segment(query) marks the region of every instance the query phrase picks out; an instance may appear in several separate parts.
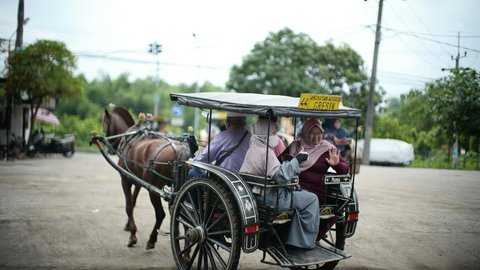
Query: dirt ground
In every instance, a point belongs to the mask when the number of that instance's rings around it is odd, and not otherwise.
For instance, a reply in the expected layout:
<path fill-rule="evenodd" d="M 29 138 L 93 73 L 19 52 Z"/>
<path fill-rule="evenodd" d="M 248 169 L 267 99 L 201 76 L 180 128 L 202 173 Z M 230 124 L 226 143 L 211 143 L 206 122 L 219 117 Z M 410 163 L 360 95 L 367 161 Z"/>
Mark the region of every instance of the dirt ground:
<path fill-rule="evenodd" d="M 0 161 L 0 269 L 176 269 L 171 253 L 169 236 L 161 235 L 155 250 L 145 250 L 145 245 L 154 221 L 154 214 L 145 189 L 141 192 L 135 212 L 137 222 L 139 242 L 135 248 L 127 248 L 128 233 L 122 230 L 126 219 L 123 197 L 118 174 L 98 153 L 77 153 L 71 158 L 55 155 L 33 159 L 10 161 Z M 368 166 L 362 166 L 356 182 L 361 212 L 356 234 L 347 240 L 346 249 L 353 257 L 340 263 L 337 269 L 480 269 L 480 172 Z M 281 268 L 260 263 L 261 251 L 250 254 L 241 254 L 240 269 L 279 269 Z M 168 215 L 161 228 L 164 233 L 170 229 Z"/>

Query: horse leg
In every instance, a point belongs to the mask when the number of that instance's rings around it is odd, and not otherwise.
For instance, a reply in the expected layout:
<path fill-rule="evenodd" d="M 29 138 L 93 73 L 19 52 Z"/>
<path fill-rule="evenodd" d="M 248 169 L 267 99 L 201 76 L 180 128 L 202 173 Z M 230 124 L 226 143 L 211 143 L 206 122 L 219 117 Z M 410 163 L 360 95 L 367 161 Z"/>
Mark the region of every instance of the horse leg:
<path fill-rule="evenodd" d="M 183 252 L 182 258 L 185 262 L 189 262 L 191 258 L 190 255 L 191 249 L 189 248 L 184 254 Z M 185 247 L 189 246 L 190 245 L 190 241 L 187 239 L 185 239 Z M 184 234 L 186 235 L 188 228 L 187 226 L 184 226 Z"/>
<path fill-rule="evenodd" d="M 161 197 L 155 194 L 151 193 L 148 195 L 150 196 L 150 200 L 155 210 L 156 221 L 153 229 L 150 235 L 150 237 L 147 243 L 146 249 L 152 249 L 155 247 L 155 243 L 157 242 L 158 231 L 165 216 L 166 215 L 162 205 Z"/>
<path fill-rule="evenodd" d="M 141 187 L 136 185 L 135 184 L 134 189 L 132 200 L 132 206 L 135 207 L 137 198 L 141 188 Z"/>
<path fill-rule="evenodd" d="M 137 231 L 136 225 L 134 220 L 133 213 L 134 205 L 135 203 L 132 197 L 132 193 L 131 189 L 132 185 L 128 180 L 123 177 L 122 178 L 122 186 L 124 193 L 125 198 L 126 208 L 125 208 L 128 219 L 124 229 L 126 231 L 130 231 L 130 236 L 128 244 L 128 247 L 131 247 L 137 243 L 136 231 Z M 135 202 L 136 200 L 136 196 L 134 196 L 135 198 Z"/>

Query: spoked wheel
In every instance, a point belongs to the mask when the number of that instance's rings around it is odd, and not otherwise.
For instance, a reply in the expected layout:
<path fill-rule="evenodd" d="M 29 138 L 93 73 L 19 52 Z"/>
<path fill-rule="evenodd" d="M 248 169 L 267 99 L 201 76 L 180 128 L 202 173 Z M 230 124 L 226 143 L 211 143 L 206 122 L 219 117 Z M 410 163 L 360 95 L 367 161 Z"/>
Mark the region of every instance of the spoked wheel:
<path fill-rule="evenodd" d="M 214 179 L 194 178 L 187 182 L 179 191 L 172 209 L 171 228 L 171 238 L 172 250 L 178 269 L 237 269 L 241 248 L 240 228 L 239 215 L 231 194 L 222 183 Z"/>

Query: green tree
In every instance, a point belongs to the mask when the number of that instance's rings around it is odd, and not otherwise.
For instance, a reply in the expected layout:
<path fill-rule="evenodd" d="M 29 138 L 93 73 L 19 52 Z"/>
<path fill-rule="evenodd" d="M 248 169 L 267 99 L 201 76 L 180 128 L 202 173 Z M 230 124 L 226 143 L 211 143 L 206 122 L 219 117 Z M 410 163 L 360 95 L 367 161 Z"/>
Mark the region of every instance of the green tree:
<path fill-rule="evenodd" d="M 74 56 L 66 47 L 64 43 L 55 41 L 44 40 L 40 40 L 30 45 L 24 49 L 15 51 L 11 54 L 11 69 L 10 71 L 12 92 L 16 100 L 22 100 L 22 96 L 26 96 L 26 100 L 30 105 L 31 113 L 31 119 L 30 123 L 33 123 L 36 114 L 43 101 L 47 98 L 51 98 L 58 99 L 66 95 L 72 95 L 78 93 L 82 87 L 82 80 L 76 78 L 73 74 L 76 67 L 76 61 Z"/>
<path fill-rule="evenodd" d="M 394 109 L 389 111 L 389 116 L 398 119 L 401 124 L 405 124 L 414 127 L 419 130 L 430 130 L 434 126 L 434 122 L 430 113 L 429 112 L 430 110 L 428 106 L 428 98 L 424 90 L 413 89 L 406 94 L 401 94 L 399 102 L 398 107 Z"/>
<path fill-rule="evenodd" d="M 229 80 L 225 86 L 238 92 L 264 93 L 294 96 L 298 96 L 303 92 L 342 95 L 344 105 L 356 107 L 366 111 L 368 102 L 367 98 L 368 94 L 368 77 L 363 69 L 364 59 L 346 44 L 337 47 L 330 43 L 320 46 L 307 35 L 302 33 L 296 34 L 292 30 L 285 28 L 276 33 L 271 33 L 263 42 L 255 44 L 249 55 L 245 56 L 241 65 L 232 67 Z M 379 91 L 377 101 L 381 100 L 384 91 Z"/>
<path fill-rule="evenodd" d="M 436 124 L 442 127 L 443 134 L 453 140 L 454 133 L 468 141 L 473 137 L 478 137 L 480 133 L 480 118 L 477 116 L 480 111 L 480 76 L 477 70 L 470 69 L 456 69 L 451 71 L 450 75 L 435 81 L 434 83 L 428 84 L 426 89 L 428 97 L 428 103 L 432 117 Z"/>

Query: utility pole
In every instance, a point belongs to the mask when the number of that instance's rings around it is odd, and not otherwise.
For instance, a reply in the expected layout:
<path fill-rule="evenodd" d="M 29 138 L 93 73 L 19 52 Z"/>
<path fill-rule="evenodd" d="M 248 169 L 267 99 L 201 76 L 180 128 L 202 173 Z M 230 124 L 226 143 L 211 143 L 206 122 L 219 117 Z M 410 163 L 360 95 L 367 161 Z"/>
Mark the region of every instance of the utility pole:
<path fill-rule="evenodd" d="M 367 110 L 367 115 L 365 132 L 364 147 L 362 157 L 362 162 L 364 165 L 368 165 L 370 161 L 370 145 L 371 139 L 375 105 L 375 93 L 376 79 L 378 56 L 379 48 L 381 37 L 381 25 L 383 4 L 383 0 L 379 0 L 379 5 L 375 37 L 374 52 L 372 70 L 369 87 L 368 105 Z"/>
<path fill-rule="evenodd" d="M 22 47 L 23 43 L 23 25 L 29 20 L 24 20 L 24 0 L 19 0 L 19 4 L 17 18 L 17 32 L 16 30 L 17 36 L 16 34 L 15 50 L 16 50 Z"/>
<path fill-rule="evenodd" d="M 456 128 L 455 121 L 454 124 L 454 135 L 453 133 L 454 138 L 454 142 L 452 154 L 453 160 L 453 165 L 454 169 L 457 169 L 458 165 L 458 149 L 459 151 L 458 142 L 458 134 Z M 457 77 L 458 74 L 460 69 L 459 64 L 459 59 L 467 56 L 466 50 L 463 56 L 460 56 L 460 32 L 458 32 L 457 53 L 456 57 L 451 56 L 452 60 L 456 61 L 455 62 L 454 76 Z M 442 71 L 445 71 L 447 69 L 442 68 Z"/>
<path fill-rule="evenodd" d="M 23 42 L 23 26 L 28 22 L 28 18 L 24 20 L 24 0 L 19 0 L 19 3 L 17 17 L 17 28 L 9 39 L 8 42 L 8 67 L 7 90 L 6 118 L 7 120 L 6 137 L 7 151 L 7 155 L 8 155 L 10 144 L 10 135 L 12 127 L 12 113 L 14 109 L 14 102 L 13 93 L 11 87 L 11 51 L 10 47 L 12 38 L 15 33 L 16 35 L 15 50 L 21 49 Z M 33 127 L 33 122 L 29 124 Z"/>
<path fill-rule="evenodd" d="M 158 107 L 161 100 L 161 95 L 159 89 L 159 61 L 158 56 L 162 51 L 162 45 L 157 43 L 156 41 L 150 44 L 149 45 L 149 53 L 150 53 L 156 56 L 156 72 L 154 88 L 155 86 L 154 100 L 154 116 L 157 116 L 158 112 Z M 157 90 L 158 88 L 158 93 L 156 92 Z"/>

